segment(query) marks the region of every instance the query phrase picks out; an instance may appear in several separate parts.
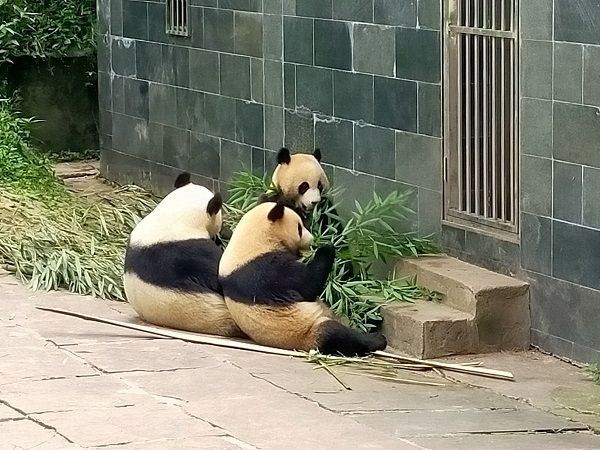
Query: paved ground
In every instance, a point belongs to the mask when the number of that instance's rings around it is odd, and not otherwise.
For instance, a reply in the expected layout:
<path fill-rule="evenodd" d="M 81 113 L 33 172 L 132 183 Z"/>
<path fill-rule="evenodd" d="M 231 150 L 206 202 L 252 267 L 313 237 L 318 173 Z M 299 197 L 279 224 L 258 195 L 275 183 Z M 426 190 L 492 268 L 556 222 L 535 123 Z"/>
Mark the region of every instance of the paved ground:
<path fill-rule="evenodd" d="M 35 310 L 34 305 L 55 306 L 121 320 L 136 320 L 127 305 L 62 293 L 32 293 L 9 276 L 0 277 L 0 449 L 26 448 L 47 449 L 95 448 L 140 449 L 462 449 L 487 450 L 530 449 L 559 450 L 600 448 L 600 437 L 590 433 L 588 425 L 598 424 L 600 389 L 585 379 L 576 368 L 535 352 L 480 357 L 493 368 L 513 370 L 518 380 L 514 383 L 462 376 L 457 384 L 433 374 L 407 374 L 410 378 L 447 383 L 444 387 L 404 385 L 336 371 L 353 390 L 346 391 L 326 372 L 304 361 L 161 339 L 113 327 Z"/>

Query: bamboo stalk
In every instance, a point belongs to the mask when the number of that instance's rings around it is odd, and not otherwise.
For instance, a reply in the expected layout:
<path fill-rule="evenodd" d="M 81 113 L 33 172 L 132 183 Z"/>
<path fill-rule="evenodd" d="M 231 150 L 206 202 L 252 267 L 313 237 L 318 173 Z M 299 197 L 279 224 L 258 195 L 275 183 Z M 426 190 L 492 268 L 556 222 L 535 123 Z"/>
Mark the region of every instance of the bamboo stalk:
<path fill-rule="evenodd" d="M 367 377 L 402 383 L 419 385 L 434 386 L 438 386 L 442 387 L 446 386 L 445 384 L 432 382 L 420 381 L 401 378 L 393 377 L 389 377 L 380 375 L 372 374 L 364 374 L 356 372 L 351 372 L 345 371 L 346 373 L 366 376 Z"/>
<path fill-rule="evenodd" d="M 326 365 L 323 361 L 319 361 L 320 366 L 328 372 L 345 390 L 352 390 L 349 386 L 344 383 L 334 372 L 331 368 Z"/>
<path fill-rule="evenodd" d="M 456 364 L 425 360 L 398 355 L 382 351 L 377 351 L 372 354 L 379 356 L 417 363 L 448 370 L 453 371 L 475 375 L 512 381 L 514 381 L 514 375 L 510 372 L 484 368 L 480 367 L 467 367 L 462 365 Z"/>

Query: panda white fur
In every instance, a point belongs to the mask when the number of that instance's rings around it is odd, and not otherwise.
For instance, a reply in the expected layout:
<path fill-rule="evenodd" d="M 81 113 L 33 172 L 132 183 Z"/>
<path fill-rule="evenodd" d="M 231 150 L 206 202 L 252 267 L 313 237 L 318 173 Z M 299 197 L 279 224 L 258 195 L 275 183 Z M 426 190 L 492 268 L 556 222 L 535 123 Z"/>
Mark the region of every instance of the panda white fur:
<path fill-rule="evenodd" d="M 132 231 L 126 252 L 123 281 L 127 299 L 139 316 L 145 321 L 162 326 L 196 332 L 226 336 L 243 336 L 227 309 L 218 280 L 218 265 L 222 252 L 212 239 L 220 231 L 222 223 L 222 201 L 219 193 L 214 194 L 205 187 L 191 183 L 189 174 L 185 173 L 176 178 L 174 190 L 161 201 L 152 212 L 142 219 Z"/>
<path fill-rule="evenodd" d="M 307 212 L 311 211 L 315 205 L 321 201 L 322 193 L 328 189 L 330 185 L 328 178 L 321 165 L 321 152 L 318 148 L 311 154 L 299 153 L 291 155 L 288 149 L 282 148 L 278 153 L 277 158 L 278 164 L 272 175 L 272 183 L 278 191 L 276 194 L 260 196 L 259 203 L 266 202 L 283 202 L 287 206 L 291 208 L 304 219 Z"/>
<path fill-rule="evenodd" d="M 299 261 L 299 252 L 309 247 L 313 238 L 309 231 L 303 226 L 301 219 L 294 211 L 280 203 L 266 202 L 255 207 L 244 215 L 236 227 L 219 263 L 219 276 L 228 309 L 241 330 L 258 343 L 286 349 L 304 350 L 317 349 L 327 354 L 361 355 L 386 348 L 386 338 L 380 334 L 366 334 L 344 326 L 336 319 L 330 309 L 318 298 L 323 290 L 334 261 L 335 250 L 329 246 L 319 248 L 310 262 L 304 264 Z"/>

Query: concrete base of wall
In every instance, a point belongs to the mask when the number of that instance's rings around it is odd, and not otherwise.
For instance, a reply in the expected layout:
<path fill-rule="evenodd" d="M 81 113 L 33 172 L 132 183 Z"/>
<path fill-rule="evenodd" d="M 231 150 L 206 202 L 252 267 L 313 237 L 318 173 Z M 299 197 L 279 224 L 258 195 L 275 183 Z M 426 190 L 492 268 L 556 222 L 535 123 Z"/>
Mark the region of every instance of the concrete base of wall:
<path fill-rule="evenodd" d="M 529 284 L 489 271 L 447 256 L 403 260 L 397 265 L 396 273 L 402 276 L 417 277 L 418 284 L 441 294 L 441 302 L 421 301 L 411 305 L 391 304 L 383 307 L 383 332 L 388 339 L 389 345 L 403 352 L 422 358 L 432 358 L 456 354 L 481 353 L 529 348 L 530 339 Z"/>

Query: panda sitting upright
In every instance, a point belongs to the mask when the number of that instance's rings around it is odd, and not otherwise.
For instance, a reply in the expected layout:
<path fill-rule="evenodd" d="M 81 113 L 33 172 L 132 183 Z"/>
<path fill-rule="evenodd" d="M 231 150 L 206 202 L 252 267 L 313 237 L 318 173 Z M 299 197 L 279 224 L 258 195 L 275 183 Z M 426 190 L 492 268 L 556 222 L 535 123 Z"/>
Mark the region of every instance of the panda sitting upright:
<path fill-rule="evenodd" d="M 208 188 L 190 183 L 190 174 L 184 172 L 175 180 L 175 190 L 166 196 L 132 231 L 126 252 L 123 281 L 127 299 L 139 316 L 145 321 L 162 326 L 196 332 L 226 336 L 244 336 L 227 310 L 218 280 L 218 265 L 223 251 L 211 239 L 220 231 L 222 223 L 222 200 L 219 193 L 213 194 Z"/>
<path fill-rule="evenodd" d="M 230 242 L 224 252 L 219 265 L 219 276 L 228 309 L 241 330 L 257 343 L 286 349 L 307 350 L 316 349 L 326 354 L 361 355 L 386 348 L 385 336 L 377 333 L 368 334 L 346 327 L 337 320 L 329 308 L 319 299 L 335 259 L 335 250 L 330 245 L 318 248 L 312 260 L 306 264 L 299 262 L 299 253 L 311 245 L 313 237 L 293 210 L 280 203 L 265 202 L 255 207 L 243 216 L 233 232 Z"/>

